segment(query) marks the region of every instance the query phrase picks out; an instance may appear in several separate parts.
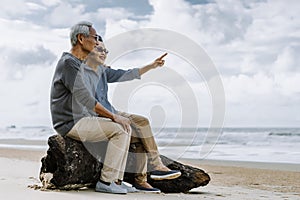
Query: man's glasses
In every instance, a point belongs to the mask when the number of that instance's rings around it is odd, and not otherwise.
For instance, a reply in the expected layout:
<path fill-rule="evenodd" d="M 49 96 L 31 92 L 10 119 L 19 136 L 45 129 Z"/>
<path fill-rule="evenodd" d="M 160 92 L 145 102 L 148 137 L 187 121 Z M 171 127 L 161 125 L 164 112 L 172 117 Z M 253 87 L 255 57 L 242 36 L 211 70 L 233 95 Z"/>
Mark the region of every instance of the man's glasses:
<path fill-rule="evenodd" d="M 110 53 L 109 52 L 107 49 L 100 47 L 95 47 L 95 49 L 99 52 L 104 52 L 106 54 Z"/>
<path fill-rule="evenodd" d="M 102 37 L 99 35 L 90 35 L 90 36 L 95 38 L 95 40 L 99 42 L 103 42 Z"/>

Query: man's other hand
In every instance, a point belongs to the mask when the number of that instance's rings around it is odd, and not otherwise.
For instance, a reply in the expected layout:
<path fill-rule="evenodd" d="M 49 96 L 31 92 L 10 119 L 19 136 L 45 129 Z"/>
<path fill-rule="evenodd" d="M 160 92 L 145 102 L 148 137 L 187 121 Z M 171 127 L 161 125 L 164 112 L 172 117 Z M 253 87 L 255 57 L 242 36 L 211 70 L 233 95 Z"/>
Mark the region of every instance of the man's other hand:
<path fill-rule="evenodd" d="M 125 117 L 115 114 L 113 120 L 115 122 L 121 124 L 119 125 L 123 125 L 122 126 L 127 133 L 131 133 L 131 127 L 130 125 L 131 123 L 129 119 Z"/>

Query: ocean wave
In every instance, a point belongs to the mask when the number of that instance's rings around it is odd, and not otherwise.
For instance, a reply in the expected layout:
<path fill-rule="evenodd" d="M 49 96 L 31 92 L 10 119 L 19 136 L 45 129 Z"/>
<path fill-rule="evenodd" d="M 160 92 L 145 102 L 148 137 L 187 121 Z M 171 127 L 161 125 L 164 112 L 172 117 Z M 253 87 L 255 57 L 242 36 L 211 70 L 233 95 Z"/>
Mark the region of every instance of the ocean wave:
<path fill-rule="evenodd" d="M 281 132 L 273 133 L 275 132 L 271 132 L 267 135 L 272 136 L 300 136 L 300 133 L 285 132 Z"/>

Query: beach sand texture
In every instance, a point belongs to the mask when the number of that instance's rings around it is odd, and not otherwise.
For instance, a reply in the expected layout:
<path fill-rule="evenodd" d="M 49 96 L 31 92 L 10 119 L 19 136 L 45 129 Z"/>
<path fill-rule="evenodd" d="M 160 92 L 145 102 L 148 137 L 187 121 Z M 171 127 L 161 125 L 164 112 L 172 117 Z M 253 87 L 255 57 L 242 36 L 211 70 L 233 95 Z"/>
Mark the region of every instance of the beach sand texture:
<path fill-rule="evenodd" d="M 39 150 L 22 150 L 16 149 L 0 148 L 0 162 L 1 166 L 0 177 L 0 199 L 38 199 L 49 200 L 55 199 L 59 200 L 70 199 L 74 200 L 89 199 L 112 199 L 116 200 L 121 199 L 125 200 L 138 199 L 163 199 L 167 200 L 176 199 L 300 199 L 300 172 L 299 165 L 260 163 L 231 162 L 227 161 L 189 160 L 181 160 L 181 162 L 195 166 L 205 170 L 210 175 L 212 180 L 207 186 L 194 189 L 187 194 L 180 193 L 172 194 L 153 194 L 139 193 L 123 195 L 118 195 L 98 193 L 92 189 L 88 189 L 77 191 L 47 191 L 35 190 L 29 186 L 37 185 L 41 186 L 38 176 L 40 168 L 40 159 L 46 152 Z"/>

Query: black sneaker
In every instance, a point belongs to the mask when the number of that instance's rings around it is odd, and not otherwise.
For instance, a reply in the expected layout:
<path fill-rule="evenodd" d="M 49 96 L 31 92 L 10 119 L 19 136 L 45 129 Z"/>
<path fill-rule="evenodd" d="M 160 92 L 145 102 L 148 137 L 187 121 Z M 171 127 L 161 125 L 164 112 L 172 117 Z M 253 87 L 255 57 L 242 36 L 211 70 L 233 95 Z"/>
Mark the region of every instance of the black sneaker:
<path fill-rule="evenodd" d="M 152 171 L 150 177 L 151 179 L 156 180 L 157 180 L 174 179 L 179 177 L 180 175 L 181 177 L 181 172 L 178 170 L 164 171 L 154 170 L 156 171 Z"/>
<path fill-rule="evenodd" d="M 157 188 L 147 188 L 140 186 L 136 184 L 134 184 L 134 186 L 139 192 L 152 193 L 161 193 L 161 191 Z"/>

